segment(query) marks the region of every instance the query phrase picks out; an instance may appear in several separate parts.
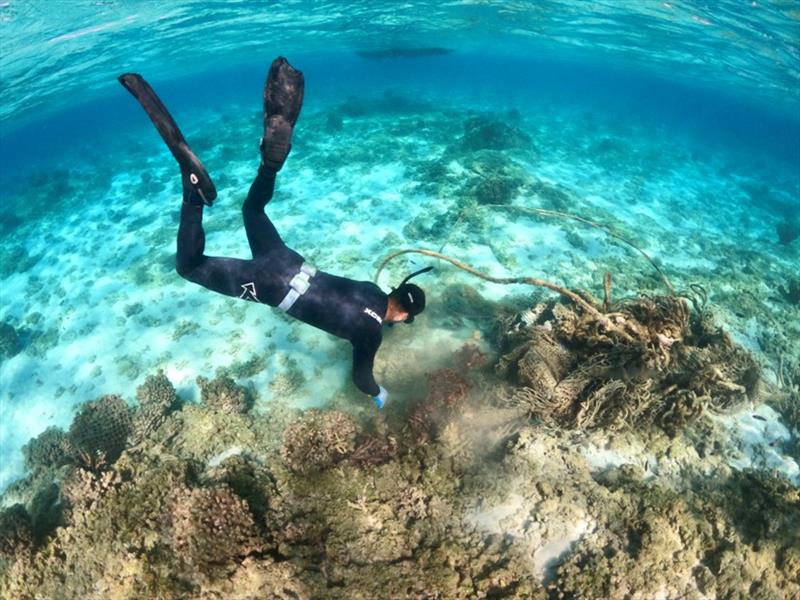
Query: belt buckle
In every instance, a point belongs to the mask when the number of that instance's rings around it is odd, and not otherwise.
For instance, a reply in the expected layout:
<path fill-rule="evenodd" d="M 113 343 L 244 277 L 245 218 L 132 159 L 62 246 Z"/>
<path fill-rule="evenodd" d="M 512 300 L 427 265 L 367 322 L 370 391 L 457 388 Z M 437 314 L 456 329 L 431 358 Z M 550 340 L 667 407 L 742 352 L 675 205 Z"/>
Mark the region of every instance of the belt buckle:
<path fill-rule="evenodd" d="M 310 280 L 308 274 L 302 271 L 300 271 L 293 277 L 289 284 L 289 286 L 297 291 L 301 295 L 306 293 L 310 286 Z"/>

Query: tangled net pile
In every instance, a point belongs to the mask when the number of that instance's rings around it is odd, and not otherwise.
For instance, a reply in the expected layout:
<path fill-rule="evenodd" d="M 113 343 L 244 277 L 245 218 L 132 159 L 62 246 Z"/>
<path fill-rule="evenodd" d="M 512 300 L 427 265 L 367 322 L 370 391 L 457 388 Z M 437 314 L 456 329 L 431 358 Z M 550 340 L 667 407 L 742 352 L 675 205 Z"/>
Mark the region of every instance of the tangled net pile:
<path fill-rule="evenodd" d="M 532 414 L 563 427 L 616 429 L 655 425 L 672 434 L 708 410 L 715 411 L 731 410 L 759 396 L 760 370 L 753 357 L 733 343 L 728 335 L 714 327 L 709 315 L 701 311 L 692 314 L 685 300 L 674 296 L 638 297 L 610 308 L 610 312 L 587 311 L 580 305 L 555 301 L 539 305 L 502 323 L 500 341 L 502 356 L 497 366 L 498 373 L 511 379 L 517 386 L 510 403 L 526 408 Z"/>

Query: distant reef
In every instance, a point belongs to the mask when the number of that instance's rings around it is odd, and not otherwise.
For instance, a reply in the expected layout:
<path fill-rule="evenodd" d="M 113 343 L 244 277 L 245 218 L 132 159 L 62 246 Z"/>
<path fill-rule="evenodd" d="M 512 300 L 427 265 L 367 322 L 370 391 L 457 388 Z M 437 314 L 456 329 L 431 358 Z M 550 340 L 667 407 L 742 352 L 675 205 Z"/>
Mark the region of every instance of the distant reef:
<path fill-rule="evenodd" d="M 376 60 L 395 58 L 412 58 L 432 56 L 439 56 L 452 53 L 453 49 L 441 47 L 426 47 L 420 48 L 397 47 L 388 49 L 374 50 L 362 50 L 356 51 L 357 55 L 367 59 Z"/>

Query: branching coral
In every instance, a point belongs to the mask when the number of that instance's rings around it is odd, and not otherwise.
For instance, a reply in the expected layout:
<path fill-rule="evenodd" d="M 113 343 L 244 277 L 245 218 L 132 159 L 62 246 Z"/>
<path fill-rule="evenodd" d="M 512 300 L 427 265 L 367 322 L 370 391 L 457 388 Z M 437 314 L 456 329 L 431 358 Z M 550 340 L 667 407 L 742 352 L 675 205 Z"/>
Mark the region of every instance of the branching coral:
<path fill-rule="evenodd" d="M 185 562 L 198 568 L 202 569 L 211 565 L 228 563 L 245 556 L 258 549 L 259 545 L 255 524 L 246 503 L 225 487 L 217 488 L 180 488 L 174 491 L 170 503 L 168 517 L 168 542 L 173 551 Z"/>
<path fill-rule="evenodd" d="M 398 444 L 396 438 L 390 435 L 371 435 L 358 445 L 350 456 L 349 459 L 351 463 L 361 468 L 383 464 L 390 461 L 397 455 L 398 449 Z"/>
<path fill-rule="evenodd" d="M 197 378 L 197 382 L 201 389 L 201 402 L 209 408 L 227 413 L 237 413 L 242 414 L 248 411 L 252 402 L 246 389 L 239 386 L 229 377 L 222 376 L 209 380 L 201 376 Z"/>

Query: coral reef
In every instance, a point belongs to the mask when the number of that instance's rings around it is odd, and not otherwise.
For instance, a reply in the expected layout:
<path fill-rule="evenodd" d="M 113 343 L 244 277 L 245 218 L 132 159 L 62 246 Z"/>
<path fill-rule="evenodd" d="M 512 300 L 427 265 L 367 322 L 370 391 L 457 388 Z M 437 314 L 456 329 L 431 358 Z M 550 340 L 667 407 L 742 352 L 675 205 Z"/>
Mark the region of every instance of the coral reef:
<path fill-rule="evenodd" d="M 33 549 L 33 536 L 30 518 L 24 506 L 19 503 L 0 511 L 0 563 L 12 561 L 24 556 Z"/>
<path fill-rule="evenodd" d="M 247 413 L 252 404 L 252 400 L 246 389 L 239 386 L 229 377 L 223 375 L 210 380 L 201 376 L 197 378 L 197 383 L 201 390 L 201 401 L 204 406 L 224 413 L 239 414 Z"/>
<path fill-rule="evenodd" d="M 0 325 L 0 361 L 9 359 L 21 352 L 23 348 L 23 346 L 17 331 L 10 323 L 2 322 Z"/>
<path fill-rule="evenodd" d="M 603 532 L 586 539 L 558 569 L 553 589 L 557 598 L 592 597 L 615 598 L 635 595 L 676 597 L 680 594 L 721 598 L 765 598 L 790 597 L 797 592 L 797 575 L 792 570 L 800 504 L 798 490 L 768 475 L 745 471 L 722 481 L 703 482 L 699 492 L 676 492 L 646 485 L 628 469 L 623 468 L 607 474 L 602 483 L 610 494 L 607 500 L 613 508 L 608 516 L 608 525 Z M 723 522 L 733 528 L 721 534 L 716 528 Z"/>
<path fill-rule="evenodd" d="M 465 168 L 475 175 L 465 182 L 464 192 L 479 204 L 508 204 L 520 192 L 524 185 L 528 183 L 529 176 L 516 162 L 510 159 L 503 153 L 486 150 L 481 150 L 470 155 L 463 160 Z"/>
<path fill-rule="evenodd" d="M 132 445 L 133 435 L 117 459 L 97 470 L 74 464 L 30 478 L 14 492 L 31 500 L 0 513 L 0 589 L 12 598 L 78 597 L 83 598 L 309 598 L 527 598 L 535 600 L 573 598 L 792 597 L 800 592 L 796 532 L 800 522 L 799 490 L 767 472 L 729 470 L 713 452 L 702 466 L 684 465 L 678 480 L 648 480 L 639 464 L 593 468 L 587 448 L 604 445 L 604 431 L 578 432 L 534 424 L 515 410 L 498 407 L 481 394 L 483 380 L 493 377 L 486 351 L 471 340 L 452 354 L 450 365 L 430 373 L 425 400 L 360 423 L 342 411 L 307 410 L 298 416 L 280 405 L 260 416 L 221 412 L 216 403 L 180 404 L 162 372 L 148 378 L 137 391 L 139 404 L 169 412 L 162 423 Z M 577 309 L 550 303 L 506 322 L 504 375 L 531 381 L 573 369 L 585 357 L 607 350 L 607 341 L 581 350 L 581 335 L 608 336 L 610 331 L 591 325 Z M 717 350 L 724 335 L 692 322 L 690 315 L 669 301 L 651 298 L 612 308 L 630 320 L 627 333 L 650 331 L 681 338 L 683 346 L 705 336 L 703 348 Z M 691 437 L 678 437 L 666 443 L 654 437 L 642 442 L 663 464 L 693 450 Z M 640 340 L 635 343 L 642 368 L 669 370 L 685 364 L 681 355 L 666 356 Z M 74 418 L 84 427 L 90 413 L 102 422 L 122 400 L 113 396 L 91 403 Z M 420 441 L 405 413 L 426 407 L 435 433 Z M 39 441 L 62 439 L 56 430 Z M 550 321 L 548 339 L 537 329 Z"/>
<path fill-rule="evenodd" d="M 351 417 L 341 412 L 325 412 L 310 410 L 301 419 L 290 424 L 283 434 L 282 458 L 288 468 L 299 473 L 306 473 L 326 469 L 350 455 L 354 450 L 358 431 L 357 426 Z"/>
<path fill-rule="evenodd" d="M 780 245 L 789 245 L 800 236 L 800 221 L 794 220 L 786 220 L 776 224 L 776 231 Z"/>
<path fill-rule="evenodd" d="M 79 454 L 91 460 L 98 456 L 103 460 L 112 463 L 117 459 L 125 448 L 132 425 L 132 417 L 131 412 L 124 400 L 118 395 L 106 395 L 96 400 L 84 403 L 80 408 L 73 421 L 69 431 L 69 441 Z"/>
<path fill-rule="evenodd" d="M 464 123 L 464 132 L 461 142 L 462 148 L 467 151 L 490 150 L 504 150 L 518 148 L 530 144 L 531 140 L 527 134 L 503 121 L 483 115 L 469 117 Z"/>
<path fill-rule="evenodd" d="M 136 395 L 139 405 L 134 411 L 129 441 L 132 446 L 140 443 L 154 432 L 160 425 L 164 423 L 168 415 L 179 407 L 179 400 L 173 386 L 162 370 L 159 370 L 156 375 L 147 376 L 144 383 L 136 389 Z"/>
<path fill-rule="evenodd" d="M 747 352 L 733 344 L 728 336 L 712 328 L 701 313 L 692 320 L 686 301 L 670 296 L 641 297 L 622 304 L 606 315 L 594 314 L 556 302 L 540 306 L 510 321 L 500 342 L 504 353 L 497 366 L 498 372 L 520 385 L 511 402 L 522 406 L 537 416 L 564 426 L 584 428 L 601 427 L 605 428 L 642 427 L 654 424 L 672 434 L 707 410 L 729 410 L 758 397 L 760 386 L 760 368 Z"/>
<path fill-rule="evenodd" d="M 800 305 L 800 277 L 793 277 L 787 282 L 786 286 L 779 288 L 780 293 L 785 301 L 795 306 Z"/>
<path fill-rule="evenodd" d="M 233 562 L 259 549 L 258 536 L 253 518 L 246 503 L 225 487 L 213 488 L 181 488 L 174 490 L 169 501 L 167 538 L 170 548 L 187 564 L 199 569 L 206 569 L 211 565 Z"/>
<path fill-rule="evenodd" d="M 74 461 L 76 451 L 66 433 L 58 427 L 49 427 L 37 437 L 32 439 L 22 447 L 26 467 L 32 471 L 57 467 Z"/>

